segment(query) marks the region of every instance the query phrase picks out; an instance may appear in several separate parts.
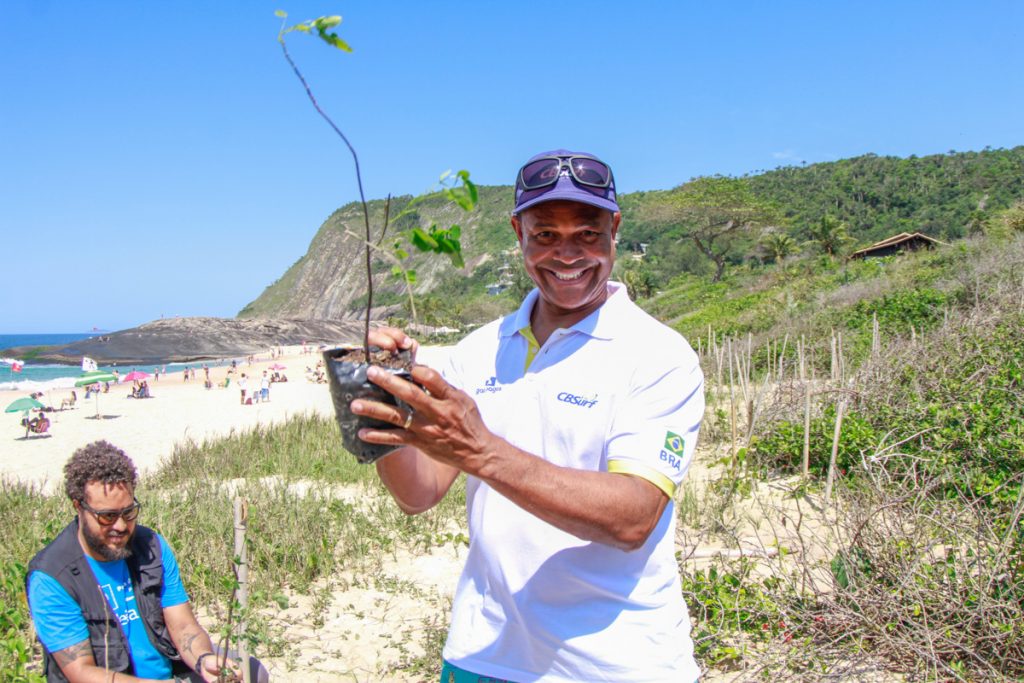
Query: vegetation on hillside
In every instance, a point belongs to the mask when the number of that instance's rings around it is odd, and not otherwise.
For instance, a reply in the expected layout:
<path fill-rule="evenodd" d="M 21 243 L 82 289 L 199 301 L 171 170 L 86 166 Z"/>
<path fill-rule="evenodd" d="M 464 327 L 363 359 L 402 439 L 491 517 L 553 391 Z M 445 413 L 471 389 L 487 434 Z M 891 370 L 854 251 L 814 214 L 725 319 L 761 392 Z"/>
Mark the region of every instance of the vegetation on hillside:
<path fill-rule="evenodd" d="M 728 276 L 728 270 L 825 255 L 840 259 L 852 250 L 900 232 L 921 232 L 947 242 L 970 234 L 1011 233 L 1024 211 L 1019 203 L 1024 195 L 1024 146 L 901 159 L 871 155 L 801 167 L 785 167 L 743 178 L 700 178 L 670 190 L 635 192 L 619 196 L 624 218 L 619 241 L 620 260 L 641 293 L 670 290 L 681 274 L 708 279 Z M 483 323 L 495 311 L 512 310 L 516 297 L 491 294 L 514 263 L 515 240 L 508 221 L 513 189 L 506 186 L 480 187 L 478 206 L 463 224 L 462 239 L 467 269 L 458 272 L 449 264 L 428 264 L 414 255 L 409 264 L 419 272 L 417 296 L 440 292 L 447 301 L 453 292 L 466 310 L 445 322 L 425 320 L 428 324 Z M 327 235 L 362 218 L 358 203 L 334 211 L 315 236 L 307 253 L 239 315 L 296 316 L 299 310 L 321 317 L 342 317 L 359 309 L 366 293 L 344 279 L 355 264 L 357 245 L 332 241 Z M 695 237 L 703 219 L 695 209 L 704 206 L 703 220 L 731 204 L 742 211 L 734 225 L 711 249 L 702 249 Z M 423 198 L 401 229 L 449 219 L 440 194 Z M 384 294 L 387 314 L 408 317 L 398 296 Z M 401 283 L 384 275 L 374 288 L 399 293 Z M 385 201 L 370 201 L 371 220 L 382 217 Z M 398 214 L 413 198 L 392 198 L 392 211 Z M 705 202 L 718 185 L 729 202 Z M 683 314 L 682 310 L 665 313 L 670 318 Z M 714 230 L 714 221 L 703 226 Z"/>

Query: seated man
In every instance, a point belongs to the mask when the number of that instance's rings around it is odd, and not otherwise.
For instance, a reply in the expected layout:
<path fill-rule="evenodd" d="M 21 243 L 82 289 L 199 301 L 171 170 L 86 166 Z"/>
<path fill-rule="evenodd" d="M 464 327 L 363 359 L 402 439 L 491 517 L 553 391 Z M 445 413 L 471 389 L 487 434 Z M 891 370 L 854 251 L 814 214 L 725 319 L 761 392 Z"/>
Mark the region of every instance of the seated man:
<path fill-rule="evenodd" d="M 218 680 L 223 664 L 228 680 L 241 680 L 238 664 L 215 653 L 210 637 L 197 621 L 180 578 L 176 557 L 164 538 L 151 529 L 135 524 L 142 507 L 136 497 L 137 468 L 119 448 L 100 440 L 77 450 L 65 466 L 65 490 L 78 516 L 29 563 L 27 585 L 29 607 L 44 653 L 44 670 L 48 681 L 129 683 L 144 680 L 184 680 L 211 683 Z M 254 658 L 249 663 L 253 681 L 268 681 L 268 673 Z"/>
<path fill-rule="evenodd" d="M 50 421 L 45 414 L 41 412 L 38 417 L 33 420 L 30 427 L 31 431 L 38 434 L 42 434 L 47 432 L 50 425 Z"/>
<path fill-rule="evenodd" d="M 73 389 L 71 392 L 71 396 L 62 400 L 61 405 L 61 410 L 68 408 L 74 408 L 75 404 L 77 400 L 77 394 Z"/>

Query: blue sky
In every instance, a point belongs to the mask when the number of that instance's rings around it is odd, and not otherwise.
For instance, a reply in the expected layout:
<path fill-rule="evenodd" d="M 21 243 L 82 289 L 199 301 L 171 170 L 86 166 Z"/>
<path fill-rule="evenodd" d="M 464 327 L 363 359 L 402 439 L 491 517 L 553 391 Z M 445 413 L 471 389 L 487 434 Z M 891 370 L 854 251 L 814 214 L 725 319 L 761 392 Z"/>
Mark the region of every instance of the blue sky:
<path fill-rule="evenodd" d="M 298 20 L 329 14 L 344 15 L 340 33 L 356 51 L 347 55 L 298 34 L 288 44 L 323 105 L 352 140 L 360 155 L 368 197 L 422 192 L 446 169 L 468 168 L 479 184 L 510 184 L 520 163 L 537 151 L 560 147 L 596 152 L 612 164 L 620 191 L 667 188 L 704 174 L 743 174 L 784 165 L 819 162 L 868 153 L 901 156 L 1024 145 L 1024 3 L 1018 2 L 558 2 L 226 1 L 182 2 L 6 0 L 0 8 L 0 232 L 6 254 L 0 308 L 0 333 L 114 330 L 173 315 L 233 316 L 304 253 L 322 220 L 357 195 L 348 152 L 316 115 L 279 52 L 275 8 Z"/>

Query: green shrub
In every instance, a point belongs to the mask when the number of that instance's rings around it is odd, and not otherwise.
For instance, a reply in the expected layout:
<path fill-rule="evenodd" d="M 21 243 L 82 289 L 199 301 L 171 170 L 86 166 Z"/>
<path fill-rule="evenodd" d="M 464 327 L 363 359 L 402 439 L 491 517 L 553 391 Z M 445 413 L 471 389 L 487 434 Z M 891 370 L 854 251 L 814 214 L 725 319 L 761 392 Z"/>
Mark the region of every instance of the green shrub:
<path fill-rule="evenodd" d="M 786 421 L 772 425 L 767 433 L 754 439 L 749 459 L 753 467 L 763 475 L 780 474 L 784 475 L 802 472 L 804 433 L 803 423 Z M 881 435 L 864 416 L 853 412 L 844 413 L 836 460 L 837 475 L 843 476 L 860 463 L 862 458 L 874 454 L 881 442 Z M 815 476 L 825 477 L 830 460 L 836 420 L 836 410 L 834 405 L 829 405 L 821 416 L 813 418 L 810 423 L 809 472 Z"/>
<path fill-rule="evenodd" d="M 714 565 L 691 572 L 683 569 L 683 591 L 689 610 L 696 657 L 707 665 L 718 666 L 735 666 L 746 657 L 748 643 L 763 642 L 780 635 L 787 639 L 792 636 L 788 628 L 781 608 L 772 596 L 779 591 L 780 582 L 773 578 L 759 578 L 754 572 L 756 565 L 745 559 L 720 568 Z"/>

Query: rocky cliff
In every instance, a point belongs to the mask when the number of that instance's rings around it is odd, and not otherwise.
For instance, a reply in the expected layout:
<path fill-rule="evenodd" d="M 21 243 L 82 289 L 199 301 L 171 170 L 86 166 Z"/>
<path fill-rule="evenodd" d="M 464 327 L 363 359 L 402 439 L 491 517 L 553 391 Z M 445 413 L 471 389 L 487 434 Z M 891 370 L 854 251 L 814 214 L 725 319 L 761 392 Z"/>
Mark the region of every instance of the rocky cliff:
<path fill-rule="evenodd" d="M 366 299 L 365 260 L 363 245 L 365 231 L 362 209 L 358 203 L 351 203 L 337 210 L 324 222 L 314 237 L 306 254 L 238 314 L 240 318 L 258 317 L 345 320 L 362 319 Z M 456 222 L 461 226 L 463 254 L 467 265 L 459 275 L 468 276 L 493 253 L 512 247 L 515 242 L 508 218 L 512 203 L 512 189 L 508 187 L 481 187 L 478 207 L 468 215 L 437 194 L 421 199 L 414 210 L 391 225 L 380 246 L 388 251 L 402 232 L 416 225 L 427 228 L 433 221 L 445 228 Z M 394 263 L 378 252 L 373 259 L 375 318 L 384 318 L 394 309 L 403 305 L 404 285 L 392 272 Z M 432 291 L 444 275 L 456 273 L 448 259 L 413 253 L 402 266 L 416 270 L 415 294 Z M 375 243 L 378 239 L 385 212 L 385 201 L 375 200 L 369 203 Z M 410 203 L 411 197 L 392 198 L 390 216 L 396 216 Z"/>

